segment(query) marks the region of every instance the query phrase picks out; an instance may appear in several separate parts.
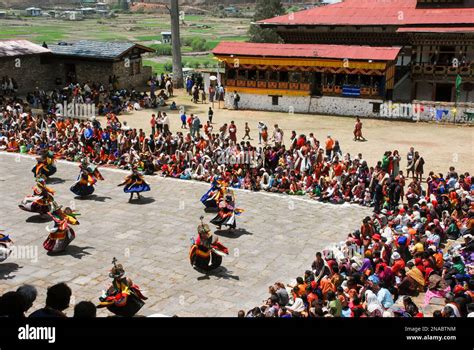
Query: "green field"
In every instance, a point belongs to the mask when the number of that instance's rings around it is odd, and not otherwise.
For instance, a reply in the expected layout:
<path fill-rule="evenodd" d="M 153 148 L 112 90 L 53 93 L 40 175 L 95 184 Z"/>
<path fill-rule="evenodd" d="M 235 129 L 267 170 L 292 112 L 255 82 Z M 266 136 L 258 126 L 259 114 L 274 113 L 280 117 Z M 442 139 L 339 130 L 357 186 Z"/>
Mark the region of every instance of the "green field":
<path fill-rule="evenodd" d="M 161 40 L 161 31 L 170 31 L 169 16 L 145 14 L 121 14 L 115 19 L 89 19 L 74 22 L 51 18 L 21 17 L 14 19 L 0 20 L 0 39 L 26 39 L 38 43 L 45 41 L 49 43 L 54 43 L 60 40 L 75 40 L 84 39 L 107 40 L 125 40 L 149 44 Z M 181 34 L 183 38 L 199 36 L 207 40 L 211 49 L 217 45 L 221 40 L 229 40 L 242 41 L 247 39 L 247 30 L 251 20 L 231 18 L 222 19 L 206 16 L 190 16 L 185 16 L 185 23 L 181 25 Z M 205 24 L 210 28 L 199 27 Z"/>
<path fill-rule="evenodd" d="M 169 16 L 152 14 L 120 14 L 117 18 L 109 19 L 89 19 L 73 22 L 50 18 L 25 17 L 13 19 L 0 20 L 0 40 L 13 39 L 25 39 L 40 44 L 44 42 L 52 44 L 62 41 L 75 41 L 83 39 L 107 41 L 131 41 L 155 48 L 162 48 L 161 53 L 166 52 L 165 56 L 156 57 L 156 53 L 144 57 L 145 65 L 152 66 L 154 71 L 158 73 L 163 72 L 167 62 L 169 66 L 171 62 L 170 51 L 161 44 L 161 31 L 170 31 L 170 23 Z M 248 41 L 247 31 L 250 23 L 250 19 L 234 18 L 220 18 L 208 16 L 186 15 L 181 28 L 181 35 L 183 40 L 197 37 L 206 39 L 206 50 L 211 51 L 222 41 Z M 189 46 L 182 46 L 184 67 L 198 68 L 198 64 L 202 68 L 216 64 L 212 54 L 192 56 L 193 49 Z M 210 28 L 203 28 L 204 24 Z"/>
<path fill-rule="evenodd" d="M 153 70 L 154 73 L 158 73 L 159 74 L 163 72 L 165 72 L 165 63 L 161 63 L 149 60 L 144 60 L 143 62 L 144 66 L 151 66 Z"/>
<path fill-rule="evenodd" d="M 183 57 L 182 63 L 184 67 L 191 68 L 208 68 L 215 67 L 218 63 L 216 59 L 214 58 L 212 54 L 208 54 L 210 55 L 203 56 L 187 57 Z M 166 72 L 165 65 L 171 66 L 172 61 L 171 57 L 158 61 L 150 59 L 144 59 L 143 62 L 144 66 L 151 66 L 154 73 L 158 73 Z"/>

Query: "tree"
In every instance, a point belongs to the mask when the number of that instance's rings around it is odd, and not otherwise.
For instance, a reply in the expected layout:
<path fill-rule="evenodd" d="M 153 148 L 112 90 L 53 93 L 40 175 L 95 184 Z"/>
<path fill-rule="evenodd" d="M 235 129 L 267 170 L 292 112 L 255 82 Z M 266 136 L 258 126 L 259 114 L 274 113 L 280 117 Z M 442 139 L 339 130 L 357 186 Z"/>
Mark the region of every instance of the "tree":
<path fill-rule="evenodd" d="M 119 0 L 118 2 L 118 6 L 119 4 L 120 9 L 125 10 L 129 10 L 129 2 L 126 0 Z"/>
<path fill-rule="evenodd" d="M 172 35 L 172 43 L 173 79 L 173 83 L 175 88 L 183 88 L 184 86 L 182 64 L 181 44 L 180 31 L 180 16 L 178 0 L 171 0 L 171 8 L 168 8 L 170 12 L 171 19 Z"/>
<path fill-rule="evenodd" d="M 271 18 L 285 14 L 285 11 L 282 5 L 281 0 L 257 0 L 255 11 L 253 18 L 254 23 L 258 21 Z M 265 29 L 255 24 L 251 24 L 249 31 L 250 39 L 251 42 L 257 42 L 262 43 L 266 42 L 271 43 L 278 43 L 282 41 L 278 34 L 272 29 Z"/>
<path fill-rule="evenodd" d="M 207 43 L 206 39 L 198 37 L 197 37 L 193 39 L 190 46 L 194 52 L 200 52 L 207 51 Z"/>
<path fill-rule="evenodd" d="M 167 72 L 171 72 L 173 71 L 173 67 L 171 63 L 168 62 L 164 64 L 163 67 L 166 73 Z"/>

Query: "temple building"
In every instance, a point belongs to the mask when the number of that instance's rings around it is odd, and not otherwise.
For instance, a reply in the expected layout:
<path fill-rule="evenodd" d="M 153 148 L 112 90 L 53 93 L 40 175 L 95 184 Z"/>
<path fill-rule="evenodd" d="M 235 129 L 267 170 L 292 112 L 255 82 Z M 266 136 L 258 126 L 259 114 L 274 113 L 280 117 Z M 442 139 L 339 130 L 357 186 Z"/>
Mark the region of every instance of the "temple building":
<path fill-rule="evenodd" d="M 378 110 L 377 105 L 389 100 L 407 103 L 414 101 L 436 101 L 455 104 L 461 108 L 469 108 L 474 99 L 474 0 L 392 0 L 388 1 L 366 0 L 346 0 L 339 3 L 318 7 L 257 22 L 261 27 L 274 29 L 283 40 L 284 44 L 222 43 L 213 51 L 217 58 L 225 64 L 226 72 L 224 81 L 228 91 L 234 90 L 245 96 L 240 100 L 244 103 L 246 93 L 254 96 L 248 107 L 258 109 L 281 110 L 289 108 L 298 112 L 337 113 L 349 115 L 350 111 L 340 113 L 341 104 L 346 105 L 345 109 L 360 111 L 359 115 L 375 115 Z"/>

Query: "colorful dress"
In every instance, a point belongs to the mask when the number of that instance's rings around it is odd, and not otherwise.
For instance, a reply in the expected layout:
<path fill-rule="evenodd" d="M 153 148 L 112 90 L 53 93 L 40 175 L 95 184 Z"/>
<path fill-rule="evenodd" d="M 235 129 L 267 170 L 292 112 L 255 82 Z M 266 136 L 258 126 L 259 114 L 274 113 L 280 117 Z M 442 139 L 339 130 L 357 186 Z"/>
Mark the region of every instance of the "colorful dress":
<path fill-rule="evenodd" d="M 75 195 L 82 197 L 91 195 L 95 190 L 94 186 L 98 180 L 103 180 L 103 178 L 97 167 L 93 165 L 82 165 L 81 163 L 80 169 L 80 173 L 76 182 L 70 189 Z"/>
<path fill-rule="evenodd" d="M 108 290 L 99 298 L 100 302 L 97 308 L 102 308 L 106 307 L 109 311 L 119 316 L 130 317 L 134 316 L 143 306 L 144 302 L 147 298 L 142 294 L 138 286 L 134 284 L 129 278 L 122 277 L 120 278 L 114 278 L 112 284 Z"/>
<path fill-rule="evenodd" d="M 55 164 L 55 160 L 54 153 L 50 151 L 48 151 L 45 155 L 37 159 L 37 164 L 33 167 L 32 171 L 36 178 L 43 177 L 47 179 L 48 178 L 56 173 L 57 169 Z"/>
<path fill-rule="evenodd" d="M 207 209 L 208 208 L 218 208 L 220 200 L 224 195 L 226 186 L 225 186 L 224 182 L 214 179 L 211 188 L 201 197 L 201 201 Z"/>
<path fill-rule="evenodd" d="M 47 251 L 52 253 L 56 253 L 64 251 L 67 247 L 75 238 L 75 234 L 74 230 L 69 225 L 80 225 L 76 217 L 79 215 L 68 208 L 64 211 L 60 208 L 49 214 L 53 220 L 53 225 L 45 228 L 49 233 L 48 238 L 44 241 L 43 246 Z"/>
<path fill-rule="evenodd" d="M 53 194 L 54 196 L 54 191 L 46 186 L 44 178 L 39 178 L 36 185 L 33 189 L 33 195 L 25 197 L 19 206 L 23 210 L 36 213 L 42 214 L 46 214 L 51 210 L 51 206 L 54 201 Z"/>
<path fill-rule="evenodd" d="M 10 240 L 9 235 L 5 235 L 1 233 L 0 234 L 0 262 L 2 262 L 6 260 L 10 255 L 12 251 L 13 243 L 11 239 Z"/>
<path fill-rule="evenodd" d="M 125 181 L 123 184 L 125 185 L 124 190 L 125 193 L 136 193 L 147 192 L 151 190 L 150 185 L 145 182 L 144 178 L 139 172 L 134 170 L 132 174 L 126 177 Z"/>
<path fill-rule="evenodd" d="M 225 199 L 221 200 L 219 207 L 219 211 L 217 215 L 210 222 L 215 225 L 219 228 L 222 226 L 227 226 L 231 229 L 236 229 L 236 216 L 240 215 L 244 210 L 235 207 L 235 201 L 233 196 L 227 195 Z"/>

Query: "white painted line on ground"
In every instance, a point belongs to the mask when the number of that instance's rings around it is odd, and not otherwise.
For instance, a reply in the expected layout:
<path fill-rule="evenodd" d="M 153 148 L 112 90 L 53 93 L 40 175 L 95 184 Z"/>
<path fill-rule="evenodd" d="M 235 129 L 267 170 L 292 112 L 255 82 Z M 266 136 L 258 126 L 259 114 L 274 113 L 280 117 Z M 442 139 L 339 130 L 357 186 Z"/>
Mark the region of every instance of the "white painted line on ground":
<path fill-rule="evenodd" d="M 337 209 L 341 207 L 346 207 L 364 209 L 370 209 L 356 204 L 345 203 L 341 204 L 333 204 L 320 202 L 299 196 L 293 196 L 282 194 L 267 192 L 263 191 L 255 192 L 243 189 L 237 189 L 233 188 L 231 190 L 248 195 L 256 195 L 267 196 L 271 198 L 277 198 L 288 201 L 298 201 L 306 203 L 312 203 L 313 205 Z M 172 182 L 180 181 L 199 185 L 204 187 L 209 187 L 210 183 L 193 180 L 183 180 L 159 176 L 145 176 L 145 178 L 158 182 L 165 181 L 174 181 Z M 38 156 L 0 151 L 0 155 L 5 155 L 13 157 L 19 157 L 34 160 Z M 123 174 L 129 174 L 131 171 L 120 169 L 99 166 L 100 172 L 105 171 Z M 63 160 L 57 160 L 57 163 L 64 164 L 77 167 L 79 163 Z"/>

